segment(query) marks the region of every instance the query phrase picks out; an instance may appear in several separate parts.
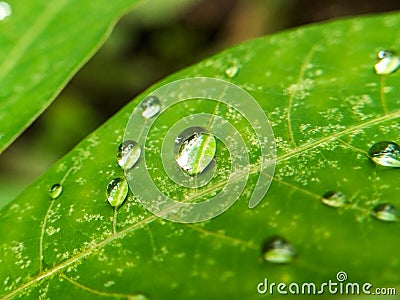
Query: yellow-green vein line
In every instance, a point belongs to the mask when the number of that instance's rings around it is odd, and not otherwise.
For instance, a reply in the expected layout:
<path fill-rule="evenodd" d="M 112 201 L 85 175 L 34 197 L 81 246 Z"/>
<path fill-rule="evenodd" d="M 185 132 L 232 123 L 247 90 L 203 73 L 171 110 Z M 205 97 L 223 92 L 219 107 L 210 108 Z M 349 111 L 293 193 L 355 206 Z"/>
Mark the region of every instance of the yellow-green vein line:
<path fill-rule="evenodd" d="M 295 149 L 297 148 L 297 145 L 294 138 L 291 120 L 291 111 L 293 104 L 294 97 L 296 96 L 296 91 L 293 91 L 289 96 L 287 114 L 287 123 L 290 139 L 292 144 Z M 302 63 L 300 71 L 296 81 L 296 84 L 301 84 L 299 83 L 303 80 L 304 74 L 313 56 L 317 46 L 317 44 L 314 44 L 310 49 L 309 53 L 308 54 Z"/>
<path fill-rule="evenodd" d="M 49 218 L 50 211 L 51 211 L 55 201 L 56 200 L 52 199 L 50 200 L 50 204 L 47 210 L 42 223 L 41 228 L 39 240 L 39 273 L 43 272 L 42 271 L 43 266 L 43 257 L 44 259 L 43 252 L 43 244 L 44 234 L 48 218 Z"/>
<path fill-rule="evenodd" d="M 142 295 L 138 294 L 132 295 L 134 294 L 129 294 L 115 293 L 105 292 L 94 289 L 84 285 L 70 278 L 64 274 L 60 272 L 60 278 L 64 279 L 70 283 L 71 284 L 81 289 L 93 294 L 100 296 L 116 298 L 125 298 L 131 300 L 142 300 L 146 299 L 146 297 Z"/>
<path fill-rule="evenodd" d="M 380 76 L 380 100 L 382 108 L 384 115 L 387 115 L 388 112 L 387 111 L 385 96 L 385 76 Z"/>

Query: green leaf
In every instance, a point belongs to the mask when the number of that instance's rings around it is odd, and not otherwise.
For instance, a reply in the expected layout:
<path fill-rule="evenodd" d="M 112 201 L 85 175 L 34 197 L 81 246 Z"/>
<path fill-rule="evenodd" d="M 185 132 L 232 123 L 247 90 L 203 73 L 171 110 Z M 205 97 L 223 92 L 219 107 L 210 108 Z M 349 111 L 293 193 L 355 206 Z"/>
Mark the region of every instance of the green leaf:
<path fill-rule="evenodd" d="M 0 102 L 1 106 L 0 117 L 0 153 L 47 108 L 70 79 L 97 50 L 109 34 L 117 19 L 133 5 L 138 0 L 118 0 L 111 2 L 102 0 L 98 1 L 61 0 L 53 1 L 23 1 L 12 0 L 8 1 L 12 8 L 12 14 L 0 22 Z"/>
<path fill-rule="evenodd" d="M 129 104 L 57 163 L 14 201 L 1 211 L 0 222 L 1 296 L 5 298 L 15 297 L 83 298 L 143 296 L 152 299 L 258 299 L 257 284 L 267 278 L 271 282 L 335 282 L 338 271 L 347 272 L 348 282 L 371 283 L 374 287 L 400 287 L 399 222 L 387 222 L 375 219 L 371 212 L 378 203 L 387 202 L 400 208 L 399 169 L 376 166 L 367 156 L 368 148 L 377 141 L 399 141 L 399 111 L 400 75 L 396 73 L 383 77 L 376 75 L 373 68 L 377 51 L 386 48 L 396 50 L 400 39 L 400 14 L 395 14 L 331 22 L 298 29 L 244 43 L 166 79 L 157 86 L 182 78 L 201 76 L 225 78 L 248 91 L 260 104 L 269 118 L 276 138 L 277 164 L 273 182 L 264 200 L 255 209 L 248 209 L 247 203 L 257 179 L 259 151 L 248 122 L 225 106 L 216 106 L 200 99 L 177 105 L 159 116 L 149 135 L 146 146 L 153 150 L 146 159 L 153 178 L 163 192 L 176 199 L 199 201 L 206 199 L 221 189 L 229 173 L 229 156 L 223 145 L 217 143 L 217 174 L 207 186 L 194 191 L 175 186 L 165 175 L 159 155 L 163 137 L 171 125 L 186 116 L 198 112 L 213 113 L 229 121 L 238 129 L 249 148 L 252 174 L 242 195 L 234 205 L 223 214 L 207 222 L 187 224 L 169 222 L 152 215 L 131 194 L 117 211 L 107 203 L 106 190 L 109 181 L 124 174 L 116 163 L 116 152 L 130 115 L 142 96 Z M 280 235 L 293 246 L 297 255 L 290 264 L 278 265 L 263 261 L 261 253 L 263 241 Z M 348 201 L 344 206 L 335 208 L 322 204 L 321 197 L 329 191 L 341 191 Z M 57 199 L 51 200 L 47 190 L 56 183 L 62 183 L 63 191 Z M 225 70 L 233 66 L 239 69 L 233 74 Z"/>

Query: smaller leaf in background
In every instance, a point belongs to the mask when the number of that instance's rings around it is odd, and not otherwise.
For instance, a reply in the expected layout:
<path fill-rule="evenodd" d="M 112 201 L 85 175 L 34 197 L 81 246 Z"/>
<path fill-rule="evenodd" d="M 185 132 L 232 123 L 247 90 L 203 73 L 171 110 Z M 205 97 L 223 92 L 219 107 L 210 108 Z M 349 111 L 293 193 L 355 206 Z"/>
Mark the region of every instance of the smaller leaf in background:
<path fill-rule="evenodd" d="M 2 107 L 0 114 L 0 154 L 16 139 L 48 106 L 52 102 L 74 74 L 95 52 L 101 45 L 109 34 L 116 20 L 132 6 L 138 0 L 115 0 L 111 6 L 108 1 L 84 2 L 76 0 L 58 0 L 54 1 L 34 0 L 26 2 L 15 0 L 8 1 L 10 8 L 3 1 L 0 7 L 3 18 L 12 11 L 12 15 L 0 22 L 0 103 Z"/>

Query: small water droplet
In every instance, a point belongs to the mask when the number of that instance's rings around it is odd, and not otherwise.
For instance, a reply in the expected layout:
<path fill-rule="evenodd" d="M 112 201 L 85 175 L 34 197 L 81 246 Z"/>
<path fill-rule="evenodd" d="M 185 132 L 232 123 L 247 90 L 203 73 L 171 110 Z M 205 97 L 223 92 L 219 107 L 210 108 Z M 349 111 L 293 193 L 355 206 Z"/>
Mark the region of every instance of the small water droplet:
<path fill-rule="evenodd" d="M 140 105 L 142 110 L 142 116 L 145 118 L 151 118 L 157 115 L 160 111 L 161 107 L 160 102 L 158 98 L 154 96 L 148 96 L 142 101 Z"/>
<path fill-rule="evenodd" d="M 119 207 L 123 203 L 126 198 L 128 194 L 128 185 L 126 180 L 122 178 L 116 178 L 112 180 L 111 180 L 107 187 L 107 199 L 111 206 L 115 207 Z"/>
<path fill-rule="evenodd" d="M 203 172 L 210 164 L 213 160 L 215 156 L 216 148 L 216 141 L 213 135 L 206 133 L 195 133 L 190 136 L 185 138 L 184 135 L 188 133 L 184 133 L 177 137 L 176 141 L 176 145 L 179 150 L 176 154 L 175 159 L 179 166 L 184 170 L 191 176 L 195 176 Z"/>
<path fill-rule="evenodd" d="M 337 208 L 340 207 L 344 206 L 346 203 L 346 198 L 344 194 L 342 192 L 338 191 L 330 191 L 326 193 L 325 193 L 321 199 L 322 203 L 323 203 L 326 205 Z"/>
<path fill-rule="evenodd" d="M 120 144 L 117 151 L 117 159 L 119 166 L 125 170 L 128 170 L 132 168 L 140 158 L 141 150 L 139 144 L 132 140 L 127 140 Z"/>
<path fill-rule="evenodd" d="M 399 213 L 397 209 L 392 205 L 388 203 L 383 203 L 376 205 L 373 209 L 373 213 L 372 213 L 375 218 L 379 220 L 390 222 L 398 221 L 399 219 Z"/>
<path fill-rule="evenodd" d="M 12 7 L 6 2 L 0 2 L 0 21 L 4 20 L 6 18 L 12 14 Z"/>
<path fill-rule="evenodd" d="M 371 146 L 368 152 L 370 159 L 379 165 L 391 167 L 400 167 L 400 146 L 394 142 L 388 141 L 381 141 L 376 143 Z"/>
<path fill-rule="evenodd" d="M 390 74 L 396 71 L 400 66 L 400 59 L 398 55 L 393 51 L 389 50 L 381 50 L 377 53 L 377 57 L 379 61 L 374 65 L 375 71 L 378 75 L 385 75 Z"/>
<path fill-rule="evenodd" d="M 295 251 L 292 245 L 283 238 L 278 236 L 269 239 L 265 241 L 262 247 L 262 256 L 264 260 L 270 262 L 280 264 L 288 263 L 292 262 L 295 256 Z"/>
<path fill-rule="evenodd" d="M 63 190 L 62 185 L 58 184 L 54 184 L 49 190 L 49 194 L 52 199 L 56 199 L 61 195 L 62 191 Z"/>
<path fill-rule="evenodd" d="M 233 65 L 231 66 L 225 70 L 225 72 L 226 76 L 230 78 L 234 78 L 238 73 L 239 69 L 239 67 L 235 65 Z"/>

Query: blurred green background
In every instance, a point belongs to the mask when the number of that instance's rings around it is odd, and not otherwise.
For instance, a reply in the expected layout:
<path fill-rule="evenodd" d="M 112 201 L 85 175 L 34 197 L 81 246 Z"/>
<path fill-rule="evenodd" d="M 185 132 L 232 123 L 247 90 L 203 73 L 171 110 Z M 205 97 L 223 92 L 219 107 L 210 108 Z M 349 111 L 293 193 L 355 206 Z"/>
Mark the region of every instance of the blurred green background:
<path fill-rule="evenodd" d="M 74 78 L 50 107 L 15 143 L 0 156 L 0 207 L 6 204 L 57 160 L 63 156 L 83 138 L 100 125 L 133 98 L 153 83 L 178 70 L 195 63 L 211 55 L 240 42 L 288 28 L 338 17 L 392 11 L 400 9 L 400 1 L 396 0 L 226 0 L 148 0 L 137 6 L 135 10 L 122 18 L 103 47 Z"/>

